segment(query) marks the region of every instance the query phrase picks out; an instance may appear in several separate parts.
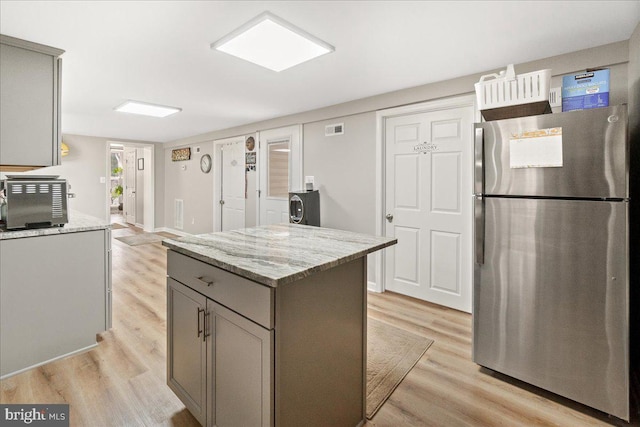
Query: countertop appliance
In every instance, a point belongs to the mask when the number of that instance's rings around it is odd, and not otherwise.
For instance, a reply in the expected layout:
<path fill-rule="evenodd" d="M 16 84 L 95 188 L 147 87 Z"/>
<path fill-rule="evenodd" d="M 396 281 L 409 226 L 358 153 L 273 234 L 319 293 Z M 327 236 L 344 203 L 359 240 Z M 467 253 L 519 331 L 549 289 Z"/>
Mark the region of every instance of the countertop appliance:
<path fill-rule="evenodd" d="M 316 226 L 320 227 L 320 207 L 319 190 L 313 190 L 311 191 L 307 191 L 289 192 L 289 203 L 290 223 Z"/>
<path fill-rule="evenodd" d="M 475 363 L 550 391 L 628 421 L 630 416 L 629 301 L 629 155 L 627 106 L 620 106 L 487 122 L 475 124 L 475 151 L 474 226 L 475 254 L 473 324 L 473 359 Z"/>
<path fill-rule="evenodd" d="M 67 204 L 67 181 L 56 176 L 30 175 L 9 175 L 4 179 L 0 181 L 0 193 L 3 199 L 2 216 L 3 225 L 7 230 L 29 228 L 56 227 L 68 223 Z"/>

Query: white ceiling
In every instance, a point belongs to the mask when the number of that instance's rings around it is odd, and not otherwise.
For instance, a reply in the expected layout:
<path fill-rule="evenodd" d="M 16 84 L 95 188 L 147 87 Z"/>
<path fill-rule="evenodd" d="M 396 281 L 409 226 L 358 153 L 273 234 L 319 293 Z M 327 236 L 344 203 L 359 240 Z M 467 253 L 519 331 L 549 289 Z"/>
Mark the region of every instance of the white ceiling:
<path fill-rule="evenodd" d="M 507 63 L 520 63 L 628 39 L 640 19 L 640 1 L 393 1 L 129 1 L 125 2 L 53 1 L 0 1 L 0 33 L 64 49 L 62 92 L 62 129 L 64 133 L 163 142 L 322 107 L 405 88 L 504 67 Z M 210 49 L 210 44 L 266 10 L 275 14 L 336 47 L 335 52 L 287 70 L 277 73 Z M 163 119 L 117 113 L 112 109 L 128 99 L 181 107 L 182 113 Z"/>

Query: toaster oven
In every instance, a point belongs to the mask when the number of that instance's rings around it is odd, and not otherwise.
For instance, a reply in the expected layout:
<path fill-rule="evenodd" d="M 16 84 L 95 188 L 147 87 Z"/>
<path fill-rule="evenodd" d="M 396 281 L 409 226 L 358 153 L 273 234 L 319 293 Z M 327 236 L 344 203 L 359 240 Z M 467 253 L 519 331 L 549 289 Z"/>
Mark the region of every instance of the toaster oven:
<path fill-rule="evenodd" d="M 0 193 L 4 199 L 1 211 L 4 225 L 7 230 L 64 226 L 68 221 L 67 204 L 67 181 L 56 176 L 16 175 L 10 175 L 0 182 Z"/>

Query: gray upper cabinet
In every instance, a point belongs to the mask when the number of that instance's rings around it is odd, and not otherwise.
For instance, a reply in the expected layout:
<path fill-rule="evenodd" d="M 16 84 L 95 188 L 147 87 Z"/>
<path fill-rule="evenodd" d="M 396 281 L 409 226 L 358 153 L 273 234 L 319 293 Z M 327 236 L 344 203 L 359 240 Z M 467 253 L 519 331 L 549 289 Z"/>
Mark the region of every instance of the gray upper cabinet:
<path fill-rule="evenodd" d="M 11 171 L 19 171 L 60 164 L 60 96 L 61 62 L 60 55 L 65 51 L 0 34 L 0 170 Z"/>

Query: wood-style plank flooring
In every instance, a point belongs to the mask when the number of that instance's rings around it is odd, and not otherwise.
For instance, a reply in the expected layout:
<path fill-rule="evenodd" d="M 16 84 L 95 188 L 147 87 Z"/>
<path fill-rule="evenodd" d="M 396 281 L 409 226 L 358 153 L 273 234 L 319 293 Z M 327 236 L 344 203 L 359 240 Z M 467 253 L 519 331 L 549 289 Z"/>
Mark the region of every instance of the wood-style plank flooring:
<path fill-rule="evenodd" d="M 158 243 L 130 247 L 113 238 L 113 329 L 100 335 L 100 344 L 96 349 L 33 369 L 0 382 L 0 403 L 70 403 L 71 426 L 199 426 L 197 422 L 166 385 L 166 293 L 165 289 L 166 250 Z M 471 361 L 471 315 L 391 293 L 369 295 L 369 316 L 435 340 L 433 344 L 376 415 L 366 426 L 577 426 L 629 425 L 599 412 L 503 376 L 480 368 Z M 113 237 L 140 233 L 138 228 L 112 230 Z"/>

